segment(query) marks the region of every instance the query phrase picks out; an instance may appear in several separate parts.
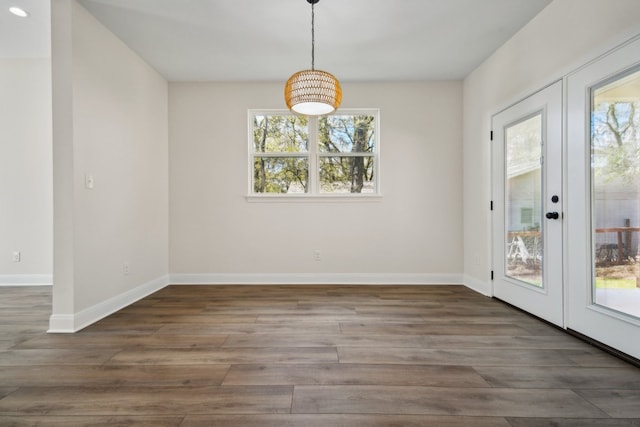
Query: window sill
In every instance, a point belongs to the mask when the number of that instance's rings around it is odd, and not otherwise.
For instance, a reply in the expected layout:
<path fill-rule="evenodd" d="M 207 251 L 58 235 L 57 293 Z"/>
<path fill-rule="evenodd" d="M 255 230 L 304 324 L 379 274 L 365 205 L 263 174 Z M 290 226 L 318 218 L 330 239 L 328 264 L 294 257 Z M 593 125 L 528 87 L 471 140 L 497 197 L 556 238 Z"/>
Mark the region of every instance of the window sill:
<path fill-rule="evenodd" d="M 326 202 L 331 203 L 335 202 L 342 203 L 347 203 L 378 202 L 382 201 L 382 194 L 377 194 L 355 195 L 350 194 L 338 195 L 314 195 L 306 194 L 266 195 L 247 195 L 246 200 L 251 203 L 309 203 Z"/>

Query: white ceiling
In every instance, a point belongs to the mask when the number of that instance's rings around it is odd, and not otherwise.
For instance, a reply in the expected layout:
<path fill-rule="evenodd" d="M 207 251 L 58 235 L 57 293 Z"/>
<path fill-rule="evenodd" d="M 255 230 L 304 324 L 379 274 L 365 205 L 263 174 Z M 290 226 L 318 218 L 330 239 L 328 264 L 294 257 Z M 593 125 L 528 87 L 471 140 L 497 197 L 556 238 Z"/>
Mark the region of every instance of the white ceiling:
<path fill-rule="evenodd" d="M 50 2 L 45 0 L 0 0 L 0 58 L 50 58 Z M 19 18 L 8 11 L 11 6 L 18 6 L 29 12 L 30 16 L 26 18 Z"/>
<path fill-rule="evenodd" d="M 321 0 L 316 6 L 316 68 L 331 72 L 342 81 L 400 81 L 462 79 L 546 6 L 552 0 Z M 114 33 L 170 81 L 283 81 L 296 71 L 311 67 L 311 7 L 306 0 L 77 0 Z M 39 18 L 41 13 L 49 13 L 47 0 L 0 0 L 0 57 L 41 56 L 42 47 L 28 47 L 28 31 L 41 32 L 40 36 L 31 37 L 35 43 L 50 26 Z M 33 15 L 27 20 L 14 19 L 6 10 L 13 4 L 25 6 Z M 27 46 L 23 51 L 17 51 L 21 41 Z"/>

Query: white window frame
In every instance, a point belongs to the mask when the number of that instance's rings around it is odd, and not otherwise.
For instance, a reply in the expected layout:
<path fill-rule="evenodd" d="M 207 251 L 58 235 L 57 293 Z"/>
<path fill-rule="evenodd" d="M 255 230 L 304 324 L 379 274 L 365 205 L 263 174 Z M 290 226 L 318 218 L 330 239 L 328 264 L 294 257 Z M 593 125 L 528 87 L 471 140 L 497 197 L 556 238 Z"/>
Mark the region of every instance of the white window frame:
<path fill-rule="evenodd" d="M 373 152 L 367 157 L 374 157 L 374 177 L 375 193 L 320 193 L 320 157 L 362 157 L 361 153 L 324 153 L 319 151 L 318 136 L 318 117 L 308 117 L 308 151 L 304 153 L 294 153 L 290 154 L 282 153 L 273 154 L 274 157 L 308 157 L 308 184 L 309 191 L 305 193 L 253 193 L 254 162 L 256 157 L 264 156 L 264 153 L 258 153 L 254 151 L 253 130 L 253 118 L 257 115 L 284 115 L 293 116 L 294 114 L 285 109 L 248 109 L 248 184 L 246 200 L 250 202 L 265 202 L 316 201 L 320 200 L 327 201 L 346 201 L 350 202 L 363 201 L 363 202 L 380 200 L 382 198 L 380 174 L 380 110 L 375 108 L 364 108 L 360 109 L 341 109 L 332 115 L 371 115 L 375 117 L 374 137 L 375 141 Z"/>

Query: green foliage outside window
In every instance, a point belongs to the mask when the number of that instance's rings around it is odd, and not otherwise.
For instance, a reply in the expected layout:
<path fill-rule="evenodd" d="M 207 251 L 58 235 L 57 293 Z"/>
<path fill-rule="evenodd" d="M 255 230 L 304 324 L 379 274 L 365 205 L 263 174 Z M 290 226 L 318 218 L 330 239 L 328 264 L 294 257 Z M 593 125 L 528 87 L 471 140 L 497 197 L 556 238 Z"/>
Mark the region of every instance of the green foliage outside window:
<path fill-rule="evenodd" d="M 263 194 L 308 193 L 313 192 L 310 182 L 318 179 L 317 191 L 321 193 L 376 193 L 375 173 L 376 157 L 376 115 L 351 115 L 347 114 L 328 116 L 317 119 L 285 114 L 256 114 L 252 115 L 253 139 L 252 143 L 253 157 L 253 193 Z M 313 170 L 315 176 L 309 177 Z"/>
<path fill-rule="evenodd" d="M 254 152 L 258 155 L 254 156 L 254 180 L 253 189 L 255 193 L 306 193 L 308 189 L 308 143 L 308 118 L 289 115 L 256 115 L 253 119 L 253 132 Z M 280 157 L 260 156 L 259 153 L 275 153 L 286 154 L 305 153 L 300 156 L 286 156 Z"/>

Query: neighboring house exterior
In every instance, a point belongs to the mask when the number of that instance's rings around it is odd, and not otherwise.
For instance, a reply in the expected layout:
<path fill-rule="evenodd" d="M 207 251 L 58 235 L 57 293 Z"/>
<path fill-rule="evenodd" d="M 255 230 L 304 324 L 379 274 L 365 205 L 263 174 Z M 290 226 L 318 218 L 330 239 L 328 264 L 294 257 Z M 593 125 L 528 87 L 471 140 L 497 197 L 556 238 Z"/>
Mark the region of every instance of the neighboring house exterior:
<path fill-rule="evenodd" d="M 544 213 L 541 204 L 541 171 L 540 166 L 532 163 L 513 170 L 508 170 L 508 194 L 510 194 L 510 203 L 508 207 L 509 223 L 508 231 L 518 233 L 539 230 Z M 596 230 L 600 230 L 625 227 L 639 227 L 638 214 L 638 184 L 627 182 L 618 181 L 604 183 L 596 187 L 592 218 Z M 597 231 L 595 241 L 595 249 L 598 257 L 607 258 L 617 258 L 618 231 Z M 638 232 L 632 231 L 621 231 L 624 251 L 626 256 L 635 256 L 638 252 Z"/>

